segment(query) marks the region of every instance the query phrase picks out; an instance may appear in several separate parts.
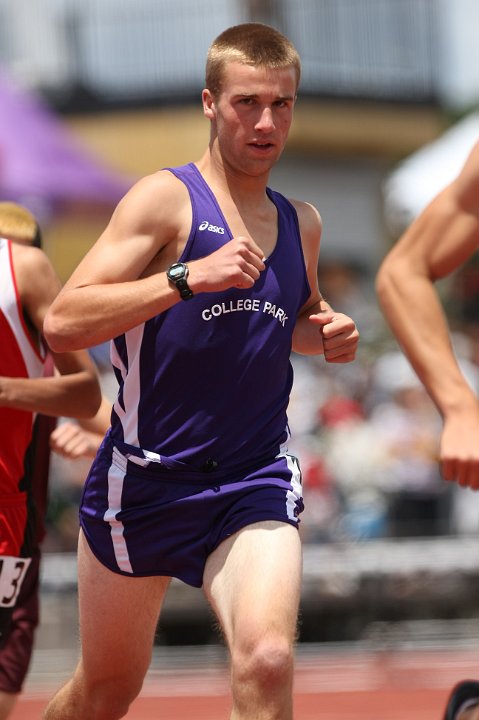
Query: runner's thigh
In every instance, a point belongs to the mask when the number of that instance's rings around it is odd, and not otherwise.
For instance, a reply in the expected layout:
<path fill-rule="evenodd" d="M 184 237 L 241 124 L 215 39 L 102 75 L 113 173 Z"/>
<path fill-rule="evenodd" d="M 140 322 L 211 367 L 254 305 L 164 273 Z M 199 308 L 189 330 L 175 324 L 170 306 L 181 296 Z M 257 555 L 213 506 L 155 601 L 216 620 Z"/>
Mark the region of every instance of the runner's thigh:
<path fill-rule="evenodd" d="M 274 521 L 264 521 L 247 526 L 221 543 L 208 559 L 204 575 L 204 591 L 217 615 L 230 647 L 240 632 L 246 642 L 245 634 L 257 641 L 265 633 L 275 631 L 287 636 L 291 641 L 295 638 L 300 593 L 302 566 L 302 552 L 298 530 L 290 524 Z"/>
<path fill-rule="evenodd" d="M 119 677 L 135 673 L 138 680 L 144 676 L 150 663 L 153 643 L 160 610 L 170 579 L 166 577 L 130 577 L 115 573 L 106 568 L 94 557 L 82 532 L 80 532 L 78 558 L 79 599 L 82 646 L 82 668 L 86 678 L 96 682 L 103 677 Z"/>

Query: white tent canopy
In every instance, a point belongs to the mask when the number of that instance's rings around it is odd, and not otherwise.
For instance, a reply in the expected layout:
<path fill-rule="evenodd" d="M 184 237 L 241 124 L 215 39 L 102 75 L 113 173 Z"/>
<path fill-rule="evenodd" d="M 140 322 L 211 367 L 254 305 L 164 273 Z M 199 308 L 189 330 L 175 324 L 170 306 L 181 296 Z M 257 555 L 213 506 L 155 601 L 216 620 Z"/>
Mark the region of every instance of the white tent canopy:
<path fill-rule="evenodd" d="M 392 235 L 396 237 L 402 232 L 433 198 L 440 191 L 457 176 L 475 142 L 479 139 L 479 111 L 469 115 L 450 128 L 436 140 L 426 145 L 400 163 L 386 179 L 383 185 L 384 210 L 387 226 Z"/>

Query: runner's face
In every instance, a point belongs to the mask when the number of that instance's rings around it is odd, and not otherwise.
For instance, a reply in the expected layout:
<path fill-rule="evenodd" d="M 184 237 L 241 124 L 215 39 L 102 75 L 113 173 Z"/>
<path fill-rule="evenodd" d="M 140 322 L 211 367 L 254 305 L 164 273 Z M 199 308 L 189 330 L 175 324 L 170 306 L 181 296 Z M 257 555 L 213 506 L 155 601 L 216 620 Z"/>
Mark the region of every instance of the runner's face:
<path fill-rule="evenodd" d="M 259 68 L 234 62 L 226 66 L 223 77 L 222 92 L 216 100 L 212 98 L 218 143 L 223 160 L 234 167 L 254 176 L 267 173 L 279 158 L 284 148 L 292 121 L 296 92 L 296 76 L 294 68 L 274 69 Z"/>

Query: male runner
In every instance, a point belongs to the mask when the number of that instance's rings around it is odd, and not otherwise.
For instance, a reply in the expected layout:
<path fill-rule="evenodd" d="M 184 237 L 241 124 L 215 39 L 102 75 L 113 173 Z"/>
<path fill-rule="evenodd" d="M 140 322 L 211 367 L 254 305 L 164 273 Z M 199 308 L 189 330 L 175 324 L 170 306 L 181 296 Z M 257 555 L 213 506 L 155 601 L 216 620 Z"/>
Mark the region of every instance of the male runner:
<path fill-rule="evenodd" d="M 283 151 L 292 120 L 300 76 L 300 59 L 290 41 L 272 27 L 251 23 L 228 28 L 213 42 L 208 54 L 202 111 L 210 123 L 210 142 L 202 158 L 195 163 L 158 172 L 139 181 L 120 202 L 106 230 L 70 278 L 47 317 L 45 331 L 56 351 L 94 345 L 112 337 L 112 361 L 120 384 L 109 430 L 88 476 L 80 512 L 82 528 L 79 545 L 79 591 L 82 656 L 73 677 L 50 702 L 44 717 L 48 720 L 111 720 L 123 717 L 140 690 L 149 665 L 159 613 L 172 576 L 202 588 L 220 623 L 231 656 L 232 719 L 289 720 L 292 716 L 293 657 L 301 579 L 301 549 L 297 523 L 303 508 L 299 464 L 287 451 L 287 408 L 292 382 L 291 349 L 306 354 L 323 354 L 328 362 L 350 362 L 355 356 L 359 335 L 352 319 L 331 310 L 318 291 L 317 270 L 321 225 L 319 214 L 310 204 L 287 199 L 267 187 L 269 172 Z"/>
<path fill-rule="evenodd" d="M 425 209 L 411 225 L 383 261 L 377 276 L 377 291 L 385 316 L 403 349 L 436 405 L 443 419 L 440 455 L 444 479 L 475 490 L 479 489 L 479 405 L 478 400 L 459 367 L 450 338 L 447 322 L 434 283 L 457 269 L 467 261 L 479 247 L 479 142 L 472 150 L 461 172 Z M 444 720 L 479 720 L 479 682 L 466 681 L 457 686 L 451 694 Z"/>

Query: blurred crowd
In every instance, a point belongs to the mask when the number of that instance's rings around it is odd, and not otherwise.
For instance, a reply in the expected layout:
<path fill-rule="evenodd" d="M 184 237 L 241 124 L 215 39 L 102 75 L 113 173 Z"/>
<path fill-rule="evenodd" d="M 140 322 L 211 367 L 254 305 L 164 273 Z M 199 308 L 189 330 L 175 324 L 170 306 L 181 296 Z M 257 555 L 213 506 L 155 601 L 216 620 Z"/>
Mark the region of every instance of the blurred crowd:
<path fill-rule="evenodd" d="M 346 366 L 327 366 L 321 357 L 292 357 L 295 379 L 289 415 L 292 434 L 291 451 L 301 458 L 306 509 L 302 522 L 303 535 L 306 542 L 354 541 L 385 537 L 418 537 L 475 534 L 479 527 L 479 494 L 443 481 L 437 459 L 442 419 L 388 330 L 376 303 L 373 279 L 365 276 L 361 269 L 344 263 L 330 263 L 320 269 L 320 284 L 323 294 L 335 308 L 354 317 L 361 333 L 360 351 L 354 364 Z M 479 391 L 479 357 L 477 300 L 479 287 L 477 267 L 467 266 L 443 291 L 455 328 L 453 340 L 458 359 L 472 387 Z"/>
<path fill-rule="evenodd" d="M 354 541 L 385 537 L 422 537 L 475 534 L 479 527 L 479 494 L 443 481 L 437 461 L 441 422 L 440 416 L 386 326 L 376 302 L 373 279 L 357 266 L 344 262 L 330 262 L 319 268 L 322 293 L 336 309 L 354 317 L 361 334 L 360 350 L 355 363 L 342 366 L 325 364 L 324 358 L 293 355 L 294 383 L 289 412 L 291 434 L 290 451 L 298 456 L 301 462 L 306 510 L 302 516 L 300 529 L 306 543 Z M 68 460 L 53 454 L 51 466 L 47 551 L 75 551 L 78 529 L 77 510 L 90 459 Z M 448 308 L 456 316 L 454 342 L 458 358 L 473 388 L 479 392 L 479 326 L 473 319 L 478 317 L 479 274 L 473 264 L 452 280 L 446 291 Z M 108 349 L 107 345 L 91 350 L 100 372 L 104 394 L 112 402 L 115 395 L 116 381 L 109 365 Z"/>

